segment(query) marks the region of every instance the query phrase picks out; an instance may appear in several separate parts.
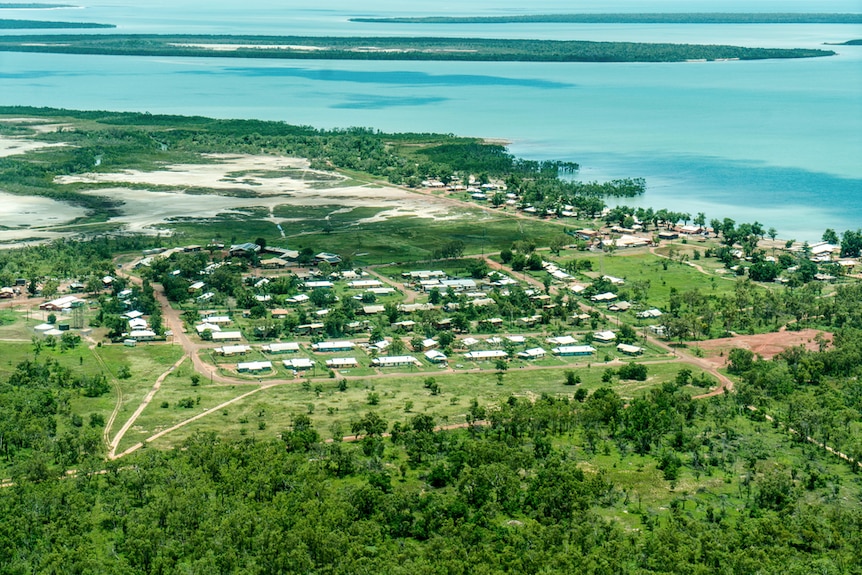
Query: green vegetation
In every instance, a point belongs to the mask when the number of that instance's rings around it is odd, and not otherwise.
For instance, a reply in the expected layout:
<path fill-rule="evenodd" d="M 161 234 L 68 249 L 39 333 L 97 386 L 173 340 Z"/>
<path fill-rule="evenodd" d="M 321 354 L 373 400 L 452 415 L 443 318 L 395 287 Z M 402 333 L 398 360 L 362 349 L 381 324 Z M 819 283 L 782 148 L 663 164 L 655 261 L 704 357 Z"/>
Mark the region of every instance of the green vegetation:
<path fill-rule="evenodd" d="M 722 13 L 696 12 L 694 13 L 598 13 L 526 15 L 470 17 L 407 17 L 368 18 L 351 18 L 352 22 L 375 23 L 425 24 L 485 24 L 566 23 L 601 24 L 855 24 L 862 23 L 862 14 L 850 13 L 781 13 L 777 12 L 761 13 Z"/>
<path fill-rule="evenodd" d="M 116 25 L 95 23 L 77 22 L 47 21 L 31 20 L 0 19 L 0 29 L 6 30 L 17 29 L 86 29 L 109 28 L 116 28 Z"/>
<path fill-rule="evenodd" d="M 494 61 L 589 62 L 679 62 L 691 60 L 798 58 L 829 56 L 835 52 L 825 50 L 757 48 L 715 45 L 498 39 L 355 37 L 248 36 L 83 35 L 3 36 L 0 40 L 0 51 L 159 56 L 266 58 L 287 59 Z M 206 44 L 236 44 L 236 50 L 211 49 Z"/>

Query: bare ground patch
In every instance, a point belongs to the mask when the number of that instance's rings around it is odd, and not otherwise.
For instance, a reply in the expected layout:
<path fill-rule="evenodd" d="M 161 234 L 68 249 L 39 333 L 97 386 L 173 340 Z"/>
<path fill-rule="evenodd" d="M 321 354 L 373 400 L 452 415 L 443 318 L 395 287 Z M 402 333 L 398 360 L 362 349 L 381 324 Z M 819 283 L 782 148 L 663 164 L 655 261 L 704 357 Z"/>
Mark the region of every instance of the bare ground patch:
<path fill-rule="evenodd" d="M 782 331 L 753 335 L 741 335 L 728 338 L 721 338 L 697 342 L 689 342 L 689 346 L 701 348 L 705 354 L 705 358 L 717 367 L 726 367 L 729 351 L 735 348 L 748 349 L 765 359 L 769 359 L 789 348 L 801 345 L 810 350 L 816 350 L 820 347 L 816 339 L 817 335 L 821 333 L 826 342 L 832 342 L 832 333 L 811 329 L 806 329 L 799 331 Z"/>

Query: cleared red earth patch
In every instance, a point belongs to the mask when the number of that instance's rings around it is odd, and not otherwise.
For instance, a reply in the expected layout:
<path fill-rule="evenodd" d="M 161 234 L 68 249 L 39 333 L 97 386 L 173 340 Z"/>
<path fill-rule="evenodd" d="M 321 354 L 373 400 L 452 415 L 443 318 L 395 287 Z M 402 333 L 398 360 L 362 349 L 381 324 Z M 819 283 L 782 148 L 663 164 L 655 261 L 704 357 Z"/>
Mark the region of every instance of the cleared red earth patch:
<path fill-rule="evenodd" d="M 818 334 L 822 334 L 823 339 L 831 345 L 832 333 L 811 329 L 806 329 L 799 331 L 783 331 L 753 335 L 742 335 L 726 338 L 721 338 L 697 342 L 689 342 L 689 347 L 700 347 L 704 352 L 704 357 L 719 368 L 726 365 L 729 351 L 735 348 L 748 349 L 765 359 L 770 359 L 786 349 L 801 345 L 810 350 L 818 350 L 819 344 L 815 339 Z"/>

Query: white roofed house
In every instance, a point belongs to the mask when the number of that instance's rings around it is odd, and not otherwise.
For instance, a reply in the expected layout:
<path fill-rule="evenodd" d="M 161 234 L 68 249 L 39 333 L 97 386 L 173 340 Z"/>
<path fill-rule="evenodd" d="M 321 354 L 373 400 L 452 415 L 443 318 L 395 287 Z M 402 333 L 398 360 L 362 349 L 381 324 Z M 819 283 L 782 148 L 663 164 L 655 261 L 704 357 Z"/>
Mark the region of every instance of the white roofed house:
<path fill-rule="evenodd" d="M 588 356 L 593 354 L 596 350 L 592 346 L 586 345 L 582 345 L 580 346 L 562 346 L 554 348 L 551 350 L 554 355 L 561 356 Z"/>
<path fill-rule="evenodd" d="M 212 337 L 213 341 L 239 341 L 243 338 L 241 332 L 237 331 L 218 331 L 212 333 Z"/>
<path fill-rule="evenodd" d="M 341 369 L 358 367 L 358 362 L 355 357 L 341 357 L 339 358 L 332 358 L 326 360 L 326 367 L 333 369 Z"/>
<path fill-rule="evenodd" d="M 503 359 L 508 358 L 507 352 L 500 350 L 484 350 L 480 351 L 474 351 L 464 354 L 464 357 L 469 360 L 480 360 Z"/>
<path fill-rule="evenodd" d="M 256 361 L 254 362 L 245 362 L 237 364 L 237 371 L 241 373 L 258 373 L 269 370 L 272 370 L 272 361 Z"/>
<path fill-rule="evenodd" d="M 616 340 L 616 334 L 612 331 L 601 331 L 593 334 L 593 340 L 602 343 L 611 343 Z"/>
<path fill-rule="evenodd" d="M 643 348 L 637 346 L 621 343 L 617 345 L 617 350 L 622 353 L 630 356 L 641 355 L 643 352 Z"/>
<path fill-rule="evenodd" d="M 348 351 L 354 349 L 355 345 L 352 341 L 327 341 L 312 344 L 312 350 L 316 352 L 329 352 Z"/>
<path fill-rule="evenodd" d="M 315 363 L 314 361 L 307 358 L 301 357 L 281 361 L 283 366 L 288 369 L 296 370 L 297 371 L 311 369 L 314 367 Z"/>
<path fill-rule="evenodd" d="M 407 355 L 401 356 L 383 356 L 372 359 L 372 365 L 375 367 L 385 367 L 414 366 L 419 367 L 421 364 L 415 357 Z"/>
<path fill-rule="evenodd" d="M 262 346 L 261 350 L 266 353 L 276 354 L 285 353 L 294 353 L 299 351 L 299 344 L 295 342 L 285 342 L 283 343 L 273 343 Z"/>
<path fill-rule="evenodd" d="M 425 352 L 424 354 L 426 358 L 429 361 L 436 364 L 443 363 L 447 362 L 447 356 L 438 350 L 432 349 Z"/>
<path fill-rule="evenodd" d="M 223 356 L 244 355 L 251 351 L 251 347 L 246 345 L 230 345 L 217 348 L 216 347 L 213 351 L 218 354 Z"/>
<path fill-rule="evenodd" d="M 531 348 L 517 353 L 517 358 L 529 360 L 544 358 L 546 354 L 545 350 L 540 347 L 535 348 Z"/>

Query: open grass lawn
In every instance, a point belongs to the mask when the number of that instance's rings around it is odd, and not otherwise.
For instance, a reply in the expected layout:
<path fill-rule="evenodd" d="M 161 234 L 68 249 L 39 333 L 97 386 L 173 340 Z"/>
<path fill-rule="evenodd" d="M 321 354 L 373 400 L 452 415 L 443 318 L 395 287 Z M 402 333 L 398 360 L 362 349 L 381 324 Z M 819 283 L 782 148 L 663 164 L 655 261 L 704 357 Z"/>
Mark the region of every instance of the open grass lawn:
<path fill-rule="evenodd" d="M 117 345 L 98 347 L 93 352 L 101 358 L 109 373 L 109 381 L 119 388 L 121 395 L 121 406 L 116 420 L 110 432 L 112 437 L 132 414 L 153 386 L 157 378 L 171 367 L 182 355 L 182 347 L 166 345 L 140 345 L 134 348 Z M 100 412 L 107 420 L 117 403 L 116 387 L 110 393 L 98 398 L 79 398 L 73 406 L 75 410 L 86 417 L 93 412 Z M 119 378 L 118 375 L 123 367 L 127 367 L 132 376 L 126 379 Z M 162 385 L 163 389 L 170 385 L 175 376 L 169 376 Z"/>
<path fill-rule="evenodd" d="M 697 289 L 703 293 L 720 295 L 733 292 L 736 282 L 705 274 L 683 262 L 661 258 L 639 249 L 616 253 L 612 255 L 587 252 L 575 252 L 572 258 L 567 251 L 562 253 L 559 261 L 564 263 L 573 259 L 591 261 L 593 271 L 587 277 L 599 277 L 606 275 L 622 278 L 627 282 L 621 286 L 621 291 L 631 290 L 632 282 L 649 282 L 645 306 L 667 307 L 671 289 L 675 288 L 681 292 Z"/>

